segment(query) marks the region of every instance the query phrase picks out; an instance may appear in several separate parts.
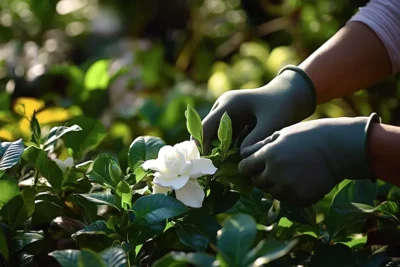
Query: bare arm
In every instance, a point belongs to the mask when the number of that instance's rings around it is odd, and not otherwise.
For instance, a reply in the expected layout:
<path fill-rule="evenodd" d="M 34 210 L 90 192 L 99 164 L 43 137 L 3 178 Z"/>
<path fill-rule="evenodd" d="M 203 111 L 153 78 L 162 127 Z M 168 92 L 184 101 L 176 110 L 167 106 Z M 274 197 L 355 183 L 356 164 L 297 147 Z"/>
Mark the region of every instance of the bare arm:
<path fill-rule="evenodd" d="M 379 179 L 380 179 L 393 184 L 400 187 L 400 127 L 398 127 L 382 124 L 374 123 L 376 124 L 372 124 L 370 131 L 370 138 L 368 148 L 373 170 Z"/>
<path fill-rule="evenodd" d="M 377 82 L 391 74 L 391 60 L 383 44 L 377 35 L 367 26 L 359 22 L 350 22 L 338 32 L 308 58 L 299 66 L 309 75 L 315 86 L 317 95 L 318 103 L 322 103 L 338 97 L 348 95 L 354 92 L 367 87 Z"/>
<path fill-rule="evenodd" d="M 367 26 L 358 22 L 350 22 L 301 64 L 300 67 L 310 76 L 315 86 L 319 104 L 338 97 L 348 95 L 363 88 L 367 87 L 390 75 L 392 66 L 390 58 L 383 44 L 375 33 Z M 372 167 L 378 178 L 395 185 L 400 186 L 400 127 L 393 126 L 382 124 L 372 124 L 371 131 L 368 147 Z"/>

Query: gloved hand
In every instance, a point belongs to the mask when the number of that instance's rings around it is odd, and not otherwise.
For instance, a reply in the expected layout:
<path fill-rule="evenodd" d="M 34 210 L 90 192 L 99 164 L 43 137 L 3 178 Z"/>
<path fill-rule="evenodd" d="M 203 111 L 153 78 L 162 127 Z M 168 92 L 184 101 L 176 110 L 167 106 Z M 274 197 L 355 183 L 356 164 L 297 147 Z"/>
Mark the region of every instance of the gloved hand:
<path fill-rule="evenodd" d="M 316 107 L 316 94 L 313 84 L 311 80 L 304 71 L 295 66 L 287 66 L 280 71 L 280 74 L 264 87 L 253 89 L 235 90 L 226 92 L 218 98 L 210 112 L 203 121 L 204 135 L 204 146 L 206 151 L 210 151 L 211 146 L 211 142 L 216 136 L 220 120 L 225 111 L 232 119 L 233 135 L 237 137 L 240 132 L 248 125 L 254 130 L 246 137 L 242 143 L 241 147 L 245 147 L 253 144 L 265 138 L 274 132 L 284 127 L 298 122 L 304 119 L 313 113 Z"/>
<path fill-rule="evenodd" d="M 369 127 L 372 122 L 379 122 L 379 116 L 374 113 L 369 117 L 322 119 L 299 123 L 283 129 L 275 133 L 266 139 L 248 147 L 241 149 L 241 154 L 245 159 L 240 162 L 239 167 L 240 173 L 251 178 L 255 186 L 269 193 L 278 200 L 286 201 L 299 206 L 307 206 L 315 203 L 328 193 L 337 184 L 345 179 L 360 179 L 367 178 L 375 180 L 374 176 L 368 162 L 367 144 Z"/>

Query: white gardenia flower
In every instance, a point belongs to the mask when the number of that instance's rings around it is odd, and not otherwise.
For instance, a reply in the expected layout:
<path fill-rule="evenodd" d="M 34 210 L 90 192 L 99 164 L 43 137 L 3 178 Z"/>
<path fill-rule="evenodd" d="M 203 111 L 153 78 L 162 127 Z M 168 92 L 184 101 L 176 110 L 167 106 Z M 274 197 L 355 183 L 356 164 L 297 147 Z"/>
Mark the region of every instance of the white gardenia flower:
<path fill-rule="evenodd" d="M 157 159 L 149 160 L 142 164 L 142 168 L 146 170 L 155 170 L 153 184 L 154 182 L 153 193 L 167 193 L 168 191 L 175 190 L 177 199 L 178 199 L 188 206 L 193 207 L 201 207 L 204 196 L 204 192 L 197 180 L 197 178 L 206 175 L 214 174 L 217 170 L 210 159 L 202 158 L 194 141 L 186 141 L 172 146 L 165 146 L 160 149 Z"/>
<path fill-rule="evenodd" d="M 64 174 L 67 169 L 68 168 L 72 168 L 74 165 L 73 158 L 71 157 L 69 157 L 63 161 L 57 158 L 54 158 L 52 159 L 62 171 Z"/>

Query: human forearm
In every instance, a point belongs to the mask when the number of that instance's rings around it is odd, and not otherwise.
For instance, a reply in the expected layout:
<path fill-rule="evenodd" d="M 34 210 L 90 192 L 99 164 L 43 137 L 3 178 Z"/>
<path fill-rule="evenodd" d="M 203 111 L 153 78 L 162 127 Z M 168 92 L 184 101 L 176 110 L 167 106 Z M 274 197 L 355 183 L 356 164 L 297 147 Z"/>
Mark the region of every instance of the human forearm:
<path fill-rule="evenodd" d="M 369 86 L 377 82 L 383 78 L 391 74 L 391 63 L 390 58 L 383 44 L 375 33 L 367 26 L 358 22 L 350 22 L 338 32 L 308 58 L 299 66 L 309 75 L 314 84 L 319 104 L 338 97 L 344 96 Z"/>
<path fill-rule="evenodd" d="M 373 170 L 377 177 L 378 178 L 385 181 L 397 186 L 400 186 L 400 127 L 398 127 L 382 124 L 375 123 L 371 125 L 370 134 L 368 145 L 368 151 Z"/>

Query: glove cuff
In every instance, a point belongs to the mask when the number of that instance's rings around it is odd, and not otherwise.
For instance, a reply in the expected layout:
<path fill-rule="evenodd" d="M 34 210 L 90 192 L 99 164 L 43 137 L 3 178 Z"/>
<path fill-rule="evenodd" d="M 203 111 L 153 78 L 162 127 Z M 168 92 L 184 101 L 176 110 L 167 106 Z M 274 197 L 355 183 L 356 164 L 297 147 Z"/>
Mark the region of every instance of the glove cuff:
<path fill-rule="evenodd" d="M 369 138 L 371 130 L 370 131 L 372 123 L 381 123 L 381 120 L 378 114 L 376 113 L 372 113 L 369 117 L 366 124 L 365 128 L 364 137 L 364 145 L 365 149 L 367 165 L 370 170 L 370 173 L 373 174 L 369 177 L 372 182 L 376 182 L 377 178 L 372 168 L 372 165 L 371 160 L 369 156 L 368 147 Z"/>
<path fill-rule="evenodd" d="M 301 76 L 304 80 L 308 86 L 309 91 L 310 93 L 312 104 L 311 111 L 308 115 L 308 116 L 312 115 L 315 111 L 317 106 L 317 99 L 316 90 L 312 80 L 311 79 L 306 72 L 297 66 L 293 65 L 288 65 L 279 70 L 278 75 L 279 76 L 280 74 L 286 70 L 291 70 L 295 72 Z"/>

